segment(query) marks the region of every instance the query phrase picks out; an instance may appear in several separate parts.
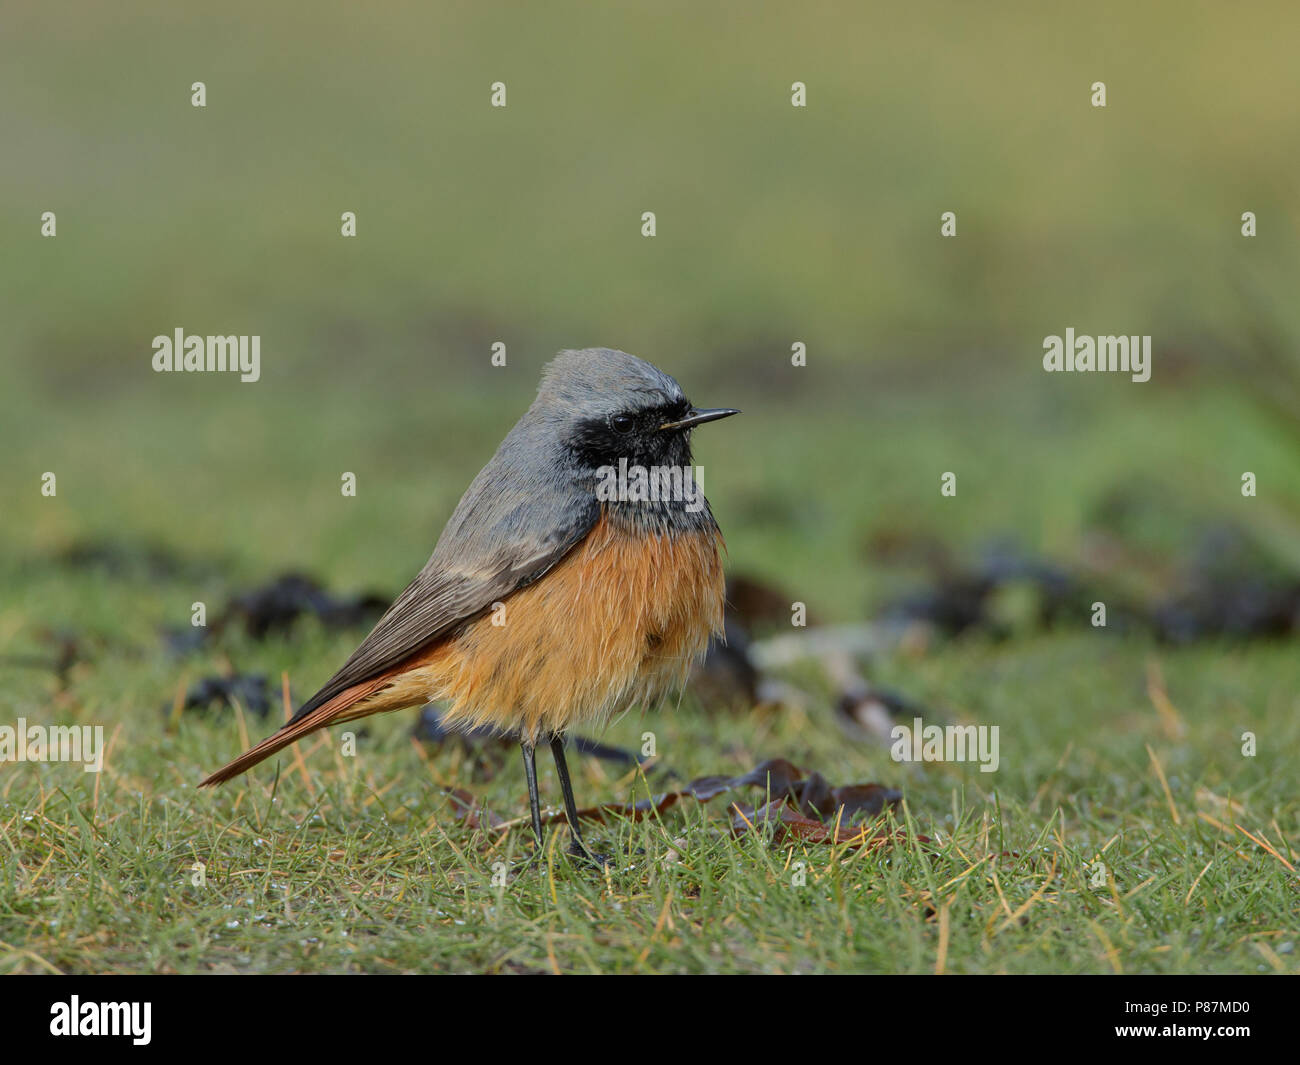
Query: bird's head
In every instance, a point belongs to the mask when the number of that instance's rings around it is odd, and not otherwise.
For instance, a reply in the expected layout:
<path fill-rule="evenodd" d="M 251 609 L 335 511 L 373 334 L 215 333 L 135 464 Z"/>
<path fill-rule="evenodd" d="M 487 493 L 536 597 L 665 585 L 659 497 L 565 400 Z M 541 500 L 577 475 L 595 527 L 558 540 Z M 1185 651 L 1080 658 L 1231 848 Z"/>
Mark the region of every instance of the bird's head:
<path fill-rule="evenodd" d="M 557 423 L 567 449 L 582 468 L 589 471 L 618 465 L 621 459 L 642 467 L 684 467 L 691 464 L 690 433 L 699 425 L 740 413 L 732 408 L 700 409 L 692 405 L 675 379 L 649 363 L 619 350 L 597 348 L 562 352 L 544 370 L 535 407 Z"/>

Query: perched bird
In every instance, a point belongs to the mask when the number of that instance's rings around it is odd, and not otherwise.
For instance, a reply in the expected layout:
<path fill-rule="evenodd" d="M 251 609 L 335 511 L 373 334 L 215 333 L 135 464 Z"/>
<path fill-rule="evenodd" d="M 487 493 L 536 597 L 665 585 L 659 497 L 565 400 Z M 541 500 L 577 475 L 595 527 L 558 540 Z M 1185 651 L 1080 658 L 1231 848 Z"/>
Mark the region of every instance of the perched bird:
<path fill-rule="evenodd" d="M 441 700 L 448 704 L 442 723 L 466 729 L 487 727 L 518 739 L 522 749 L 534 835 L 543 843 L 534 748 L 549 743 L 560 781 L 575 854 L 594 858 L 582 837 L 564 753 L 564 733 L 574 725 L 598 725 L 632 705 L 648 706 L 684 683 L 691 666 L 723 628 L 722 536 L 693 471 L 690 441 L 693 428 L 740 412 L 731 408 L 696 409 L 673 377 L 625 352 L 599 348 L 562 352 L 544 369 L 536 398 L 462 497 L 428 561 L 343 666 L 282 728 L 203 781 L 200 787 L 229 780 L 299 738 L 328 725 Z"/>

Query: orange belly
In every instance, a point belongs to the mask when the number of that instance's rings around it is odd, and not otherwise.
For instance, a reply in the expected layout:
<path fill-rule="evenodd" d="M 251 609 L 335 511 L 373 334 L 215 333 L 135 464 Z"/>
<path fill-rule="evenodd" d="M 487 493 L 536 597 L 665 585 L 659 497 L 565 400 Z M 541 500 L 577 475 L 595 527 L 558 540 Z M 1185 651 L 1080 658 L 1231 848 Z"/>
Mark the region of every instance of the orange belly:
<path fill-rule="evenodd" d="M 455 637 L 417 654 L 392 673 L 388 685 L 349 708 L 346 717 L 446 700 L 445 724 L 463 728 L 486 726 L 512 732 L 535 742 L 578 723 L 599 724 L 632 705 L 649 705 L 685 682 L 691 666 L 704 652 L 710 637 L 722 633 L 724 594 L 720 535 L 716 532 L 657 536 L 631 534 L 603 517 L 589 535 L 541 579 L 507 597 L 497 609 L 472 622 Z"/>

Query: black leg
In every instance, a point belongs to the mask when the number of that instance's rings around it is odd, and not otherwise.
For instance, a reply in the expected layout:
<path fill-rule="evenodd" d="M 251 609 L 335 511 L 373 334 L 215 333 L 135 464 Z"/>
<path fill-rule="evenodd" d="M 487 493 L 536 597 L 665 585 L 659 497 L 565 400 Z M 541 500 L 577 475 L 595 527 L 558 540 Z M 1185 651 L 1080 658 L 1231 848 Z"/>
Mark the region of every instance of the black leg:
<path fill-rule="evenodd" d="M 587 846 L 581 835 L 578 812 L 566 763 L 563 738 L 557 734 L 551 734 L 550 745 L 563 794 L 567 819 L 571 832 L 572 839 L 569 849 L 571 855 L 584 857 L 601 866 L 609 864 L 608 859 L 593 853 Z"/>
<path fill-rule="evenodd" d="M 532 825 L 537 844 L 537 851 L 540 855 L 544 842 L 541 820 L 539 796 L 535 763 L 535 749 L 533 745 L 525 741 L 521 741 L 529 797 Z"/>

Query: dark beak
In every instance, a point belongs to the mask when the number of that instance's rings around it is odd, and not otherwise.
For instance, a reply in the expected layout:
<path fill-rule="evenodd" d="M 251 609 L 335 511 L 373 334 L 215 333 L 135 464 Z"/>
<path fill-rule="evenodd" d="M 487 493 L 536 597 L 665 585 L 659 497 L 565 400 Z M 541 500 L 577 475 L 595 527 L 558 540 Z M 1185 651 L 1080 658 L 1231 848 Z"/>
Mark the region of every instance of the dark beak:
<path fill-rule="evenodd" d="M 687 416 L 677 421 L 664 424 L 658 428 L 662 430 L 688 429 L 701 424 L 717 420 L 741 413 L 741 411 L 732 408 L 698 409 L 692 408 Z"/>

